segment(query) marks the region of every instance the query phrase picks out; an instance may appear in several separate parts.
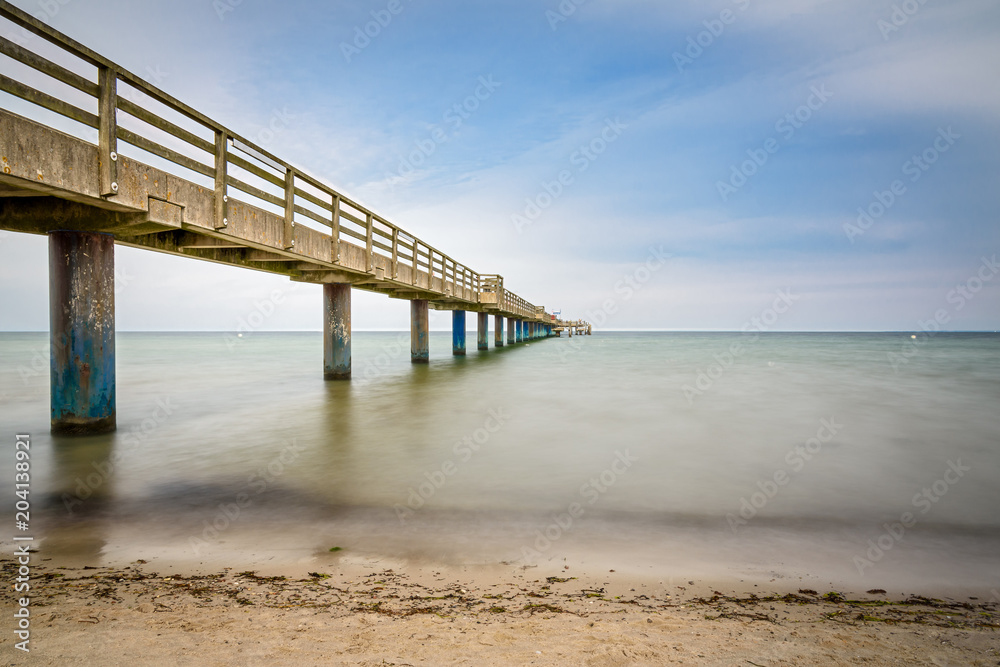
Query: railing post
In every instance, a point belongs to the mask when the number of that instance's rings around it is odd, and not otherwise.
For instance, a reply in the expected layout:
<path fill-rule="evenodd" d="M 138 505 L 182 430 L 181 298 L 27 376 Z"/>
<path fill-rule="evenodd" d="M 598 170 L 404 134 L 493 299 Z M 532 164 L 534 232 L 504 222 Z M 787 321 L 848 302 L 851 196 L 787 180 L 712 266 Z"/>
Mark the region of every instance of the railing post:
<path fill-rule="evenodd" d="M 340 261 L 340 199 L 339 195 L 334 194 L 332 202 L 332 218 L 331 241 L 331 262 L 338 265 Z"/>
<path fill-rule="evenodd" d="M 395 279 L 398 277 L 398 228 L 394 227 L 392 229 L 392 278 Z"/>
<path fill-rule="evenodd" d="M 215 206 L 214 229 L 224 229 L 228 224 L 227 166 L 227 145 L 228 139 L 226 133 L 220 129 L 215 132 L 215 184 L 214 188 Z"/>
<path fill-rule="evenodd" d="M 414 237 L 412 237 L 412 248 L 411 252 L 412 262 L 411 284 L 416 286 L 417 282 L 418 264 L 418 240 Z"/>
<path fill-rule="evenodd" d="M 99 126 L 99 141 L 100 193 L 104 198 L 118 194 L 117 169 L 117 74 L 111 67 L 100 67 L 98 74 L 99 97 L 98 104 Z"/>
<path fill-rule="evenodd" d="M 289 250 L 293 248 L 295 244 L 294 233 L 294 196 L 295 174 L 291 168 L 287 168 L 285 179 L 285 209 L 283 239 L 283 246 L 285 250 Z"/>
<path fill-rule="evenodd" d="M 374 223 L 373 216 L 370 212 L 366 214 L 366 251 L 367 257 L 366 264 L 368 272 L 372 272 L 374 268 L 373 253 L 373 229 Z"/>

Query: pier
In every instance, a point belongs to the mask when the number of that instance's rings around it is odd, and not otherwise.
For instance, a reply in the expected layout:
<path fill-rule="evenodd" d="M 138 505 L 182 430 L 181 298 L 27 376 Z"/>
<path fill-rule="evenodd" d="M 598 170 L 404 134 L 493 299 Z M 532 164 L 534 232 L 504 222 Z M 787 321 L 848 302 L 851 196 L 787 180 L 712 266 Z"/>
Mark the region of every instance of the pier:
<path fill-rule="evenodd" d="M 284 275 L 296 281 L 323 285 L 323 371 L 325 380 L 342 381 L 351 378 L 351 293 L 356 288 L 410 301 L 411 361 L 429 363 L 429 309 L 452 311 L 453 355 L 466 355 L 466 312 L 477 313 L 477 351 L 489 350 L 489 315 L 493 315 L 495 349 L 569 332 L 590 334 L 590 326 L 583 321 L 565 322 L 505 288 L 501 274 L 481 274 L 302 170 L 292 165 L 7 2 L 0 0 L 0 18 L 18 33 L 40 38 L 74 61 L 72 69 L 52 61 L 23 45 L 0 36 L 0 52 L 71 94 L 55 96 L 0 72 L 0 90 L 75 123 L 83 136 L 97 136 L 95 142 L 0 108 L 0 229 L 49 236 L 51 415 L 52 432 L 89 434 L 113 431 L 116 424 L 114 269 L 115 244 Z M 120 144 L 143 156 L 143 162 L 119 153 Z M 82 93 L 91 104 L 78 105 Z"/>

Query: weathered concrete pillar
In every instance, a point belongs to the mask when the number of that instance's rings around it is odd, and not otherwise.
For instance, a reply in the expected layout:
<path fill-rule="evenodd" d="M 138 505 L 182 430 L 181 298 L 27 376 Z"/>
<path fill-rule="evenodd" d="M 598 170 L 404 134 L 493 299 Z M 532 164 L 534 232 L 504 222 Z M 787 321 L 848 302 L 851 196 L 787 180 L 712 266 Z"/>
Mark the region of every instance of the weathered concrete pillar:
<path fill-rule="evenodd" d="M 495 347 L 499 348 L 503 347 L 505 343 L 504 338 L 504 317 L 498 313 L 494 318 L 495 338 Z"/>
<path fill-rule="evenodd" d="M 512 345 L 516 343 L 516 332 L 515 330 L 516 326 L 514 318 L 508 318 L 507 323 L 508 327 L 507 336 L 507 344 Z"/>
<path fill-rule="evenodd" d="M 488 313 L 478 313 L 477 350 L 488 350 L 488 324 L 489 320 Z"/>
<path fill-rule="evenodd" d="M 329 380 L 350 380 L 351 373 L 351 284 L 324 284 L 323 291 L 324 313 L 324 379 Z"/>
<path fill-rule="evenodd" d="M 429 363 L 429 310 L 428 301 L 423 299 L 411 300 L 411 363 Z"/>
<path fill-rule="evenodd" d="M 466 311 L 462 310 L 454 310 L 452 319 L 453 329 L 453 356 L 466 356 Z"/>
<path fill-rule="evenodd" d="M 523 328 L 523 321 L 519 320 L 516 320 L 516 342 L 519 343 L 523 341 L 523 335 L 524 337 Z"/>
<path fill-rule="evenodd" d="M 114 239 L 112 235 L 69 231 L 49 233 L 50 309 L 50 349 L 51 429 L 53 433 L 74 434 L 99 434 L 116 430 L 115 308 Z"/>

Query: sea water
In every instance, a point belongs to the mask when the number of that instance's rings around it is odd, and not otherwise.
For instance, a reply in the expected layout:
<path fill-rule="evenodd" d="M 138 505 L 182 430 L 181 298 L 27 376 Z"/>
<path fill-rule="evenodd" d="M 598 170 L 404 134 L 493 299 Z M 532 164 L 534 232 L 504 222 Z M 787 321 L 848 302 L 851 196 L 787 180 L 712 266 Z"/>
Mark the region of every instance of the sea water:
<path fill-rule="evenodd" d="M 211 562 L 243 559 L 300 560 L 339 546 L 348 554 L 529 566 L 575 559 L 670 576 L 819 579 L 862 587 L 884 583 L 986 590 L 1000 587 L 1000 340 L 996 334 L 824 333 L 609 333 L 531 341 L 498 349 L 477 352 L 472 331 L 467 357 L 452 356 L 450 333 L 432 332 L 430 365 L 410 364 L 408 332 L 354 333 L 352 382 L 324 382 L 320 333 L 254 333 L 240 337 L 224 333 L 120 333 L 117 338 L 117 433 L 92 438 L 50 436 L 48 335 L 0 333 L 0 432 L 6 441 L 0 492 L 13 517 L 14 434 L 31 434 L 31 513 L 40 552 L 92 562 L 158 558 Z"/>

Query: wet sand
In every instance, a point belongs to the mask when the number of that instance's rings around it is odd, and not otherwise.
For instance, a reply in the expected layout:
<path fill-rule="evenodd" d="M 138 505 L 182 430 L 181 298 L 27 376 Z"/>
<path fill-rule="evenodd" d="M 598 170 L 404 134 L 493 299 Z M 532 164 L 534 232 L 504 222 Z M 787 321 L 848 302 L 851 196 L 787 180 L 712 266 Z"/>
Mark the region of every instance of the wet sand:
<path fill-rule="evenodd" d="M 1000 601 L 983 596 L 925 598 L 916 591 L 837 591 L 803 588 L 788 580 L 756 584 L 741 581 L 663 580 L 555 561 L 528 568 L 515 565 L 447 566 L 332 554 L 310 563 L 224 568 L 218 571 L 139 561 L 114 567 L 66 565 L 33 553 L 30 655 L 14 649 L 12 632 L 0 637 L 3 664 L 70 665 L 227 665 L 288 664 L 375 665 L 459 664 L 606 665 L 657 664 L 726 665 L 997 665 L 1000 661 Z M 3 558 L 4 615 L 13 614 L 16 561 Z"/>

